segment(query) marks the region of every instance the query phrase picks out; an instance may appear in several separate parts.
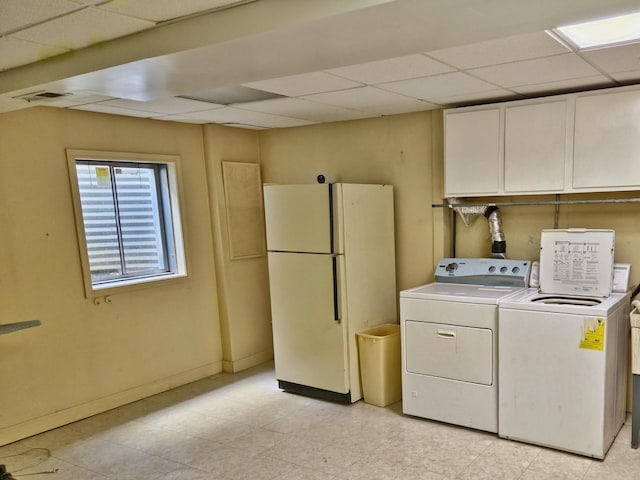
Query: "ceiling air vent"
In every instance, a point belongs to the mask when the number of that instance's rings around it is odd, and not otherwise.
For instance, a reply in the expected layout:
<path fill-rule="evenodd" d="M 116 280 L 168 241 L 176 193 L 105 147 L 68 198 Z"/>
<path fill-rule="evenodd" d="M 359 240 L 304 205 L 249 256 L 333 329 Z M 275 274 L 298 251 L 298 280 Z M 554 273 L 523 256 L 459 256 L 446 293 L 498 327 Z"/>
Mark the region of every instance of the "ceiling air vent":
<path fill-rule="evenodd" d="M 68 96 L 71 94 L 65 93 L 59 93 L 47 91 L 36 91 L 14 97 L 15 99 L 24 100 L 28 102 L 34 102 L 45 101 L 55 99 L 61 97 Z"/>

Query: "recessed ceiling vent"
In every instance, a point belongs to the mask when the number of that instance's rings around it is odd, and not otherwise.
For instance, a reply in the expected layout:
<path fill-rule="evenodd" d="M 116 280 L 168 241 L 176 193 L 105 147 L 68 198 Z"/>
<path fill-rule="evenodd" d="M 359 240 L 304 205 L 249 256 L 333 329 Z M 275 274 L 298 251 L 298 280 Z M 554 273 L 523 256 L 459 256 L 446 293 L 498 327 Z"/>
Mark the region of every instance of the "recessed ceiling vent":
<path fill-rule="evenodd" d="M 46 91 L 42 91 L 30 92 L 26 94 L 20 95 L 13 98 L 30 102 L 39 102 L 43 101 L 52 100 L 61 97 L 68 96 L 71 94 L 65 93 L 61 93 Z"/>

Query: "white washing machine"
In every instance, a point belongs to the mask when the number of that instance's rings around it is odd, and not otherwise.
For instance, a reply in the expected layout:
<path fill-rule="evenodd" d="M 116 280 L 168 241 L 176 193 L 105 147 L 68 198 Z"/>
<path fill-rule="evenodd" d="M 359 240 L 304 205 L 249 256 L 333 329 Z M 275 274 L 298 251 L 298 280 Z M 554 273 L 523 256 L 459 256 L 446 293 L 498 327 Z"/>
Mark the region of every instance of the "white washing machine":
<path fill-rule="evenodd" d="M 614 232 L 610 230 L 551 230 L 542 232 L 540 264 L 540 290 L 522 291 L 500 303 L 499 310 L 499 417 L 498 430 L 499 436 L 563 450 L 602 459 L 625 420 L 628 342 L 629 294 L 611 292 L 613 265 Z"/>
<path fill-rule="evenodd" d="M 436 267 L 436 282 L 400 292 L 403 413 L 491 432 L 498 432 L 498 376 L 497 339 L 498 303 L 524 289 L 528 284 L 531 262 L 514 260 L 476 259 L 442 259 Z"/>

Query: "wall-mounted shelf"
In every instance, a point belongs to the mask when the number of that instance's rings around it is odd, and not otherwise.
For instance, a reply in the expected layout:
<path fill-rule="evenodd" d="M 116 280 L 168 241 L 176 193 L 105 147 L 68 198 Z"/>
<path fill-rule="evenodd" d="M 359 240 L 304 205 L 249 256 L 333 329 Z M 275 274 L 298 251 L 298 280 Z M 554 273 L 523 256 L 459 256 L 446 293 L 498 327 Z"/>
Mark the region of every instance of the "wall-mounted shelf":
<path fill-rule="evenodd" d="M 448 203 L 438 204 L 432 204 L 432 208 L 446 208 L 455 209 L 461 207 L 482 207 L 495 206 L 499 207 L 506 206 L 542 206 L 547 205 L 551 206 L 566 205 L 599 204 L 630 203 L 640 203 L 640 198 L 626 198 L 622 199 L 603 199 L 581 200 L 559 200 L 537 201 L 516 201 L 494 202 L 462 203 L 452 204 Z"/>

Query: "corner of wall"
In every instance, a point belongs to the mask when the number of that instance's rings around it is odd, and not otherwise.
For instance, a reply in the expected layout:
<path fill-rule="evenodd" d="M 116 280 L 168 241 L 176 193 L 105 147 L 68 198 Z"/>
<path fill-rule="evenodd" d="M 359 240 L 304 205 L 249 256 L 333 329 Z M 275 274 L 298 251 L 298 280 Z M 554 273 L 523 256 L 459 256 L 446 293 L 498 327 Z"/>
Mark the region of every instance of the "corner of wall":
<path fill-rule="evenodd" d="M 444 120 L 443 110 L 432 110 L 431 133 L 432 157 L 432 204 L 440 204 L 443 202 L 444 188 Z M 443 208 L 433 208 L 433 266 L 441 258 L 451 255 L 450 215 L 448 209 Z"/>
<path fill-rule="evenodd" d="M 257 132 L 235 128 L 207 124 L 203 129 L 204 147 L 213 235 L 220 315 L 223 353 L 223 369 L 227 372 L 237 372 L 269 360 L 273 357 L 266 257 L 231 260 L 226 212 L 226 203 L 222 170 L 222 162 L 233 161 L 248 163 L 260 163 L 260 158 Z"/>

